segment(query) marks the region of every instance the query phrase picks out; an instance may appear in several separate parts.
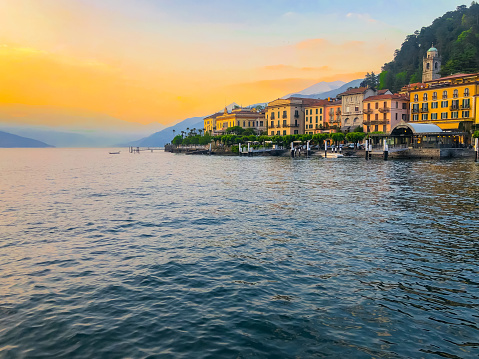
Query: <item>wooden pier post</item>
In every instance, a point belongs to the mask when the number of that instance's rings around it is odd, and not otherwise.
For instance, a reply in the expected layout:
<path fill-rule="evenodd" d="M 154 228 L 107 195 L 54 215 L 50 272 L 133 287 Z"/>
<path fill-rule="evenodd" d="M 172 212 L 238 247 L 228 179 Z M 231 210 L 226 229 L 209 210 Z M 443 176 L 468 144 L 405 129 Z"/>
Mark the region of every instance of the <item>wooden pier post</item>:
<path fill-rule="evenodd" d="M 291 157 L 295 158 L 293 157 L 295 157 L 294 148 L 294 144 L 295 143 L 291 142 Z"/>
<path fill-rule="evenodd" d="M 324 144 L 325 147 L 324 148 L 325 152 L 324 157 L 327 158 L 327 142 L 325 139 Z"/>
<path fill-rule="evenodd" d="M 369 160 L 369 140 L 366 140 L 365 147 L 365 159 L 368 160 Z"/>
<path fill-rule="evenodd" d="M 388 159 L 388 146 L 387 141 L 386 139 L 382 140 L 384 141 L 383 146 L 383 150 L 384 160 L 387 161 Z"/>
<path fill-rule="evenodd" d="M 479 138 L 475 138 L 475 162 L 478 162 L 479 158 Z"/>

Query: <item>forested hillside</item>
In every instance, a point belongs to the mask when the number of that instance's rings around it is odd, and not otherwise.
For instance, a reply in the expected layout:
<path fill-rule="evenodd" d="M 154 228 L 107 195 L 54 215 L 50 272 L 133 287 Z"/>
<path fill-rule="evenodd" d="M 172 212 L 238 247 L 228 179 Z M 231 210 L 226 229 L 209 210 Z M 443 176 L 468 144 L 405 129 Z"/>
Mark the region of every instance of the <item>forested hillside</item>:
<path fill-rule="evenodd" d="M 395 92 L 399 91 L 401 87 L 409 83 L 422 82 L 422 60 L 433 43 L 442 59 L 441 75 L 444 76 L 456 73 L 470 73 L 479 72 L 479 4 L 474 2 L 468 7 L 464 5 L 460 6 L 454 11 L 448 12 L 441 17 L 434 20 L 432 24 L 417 31 L 412 35 L 408 35 L 400 49 L 395 51 L 394 61 L 384 65 L 379 79 L 379 89 L 387 88 Z"/>

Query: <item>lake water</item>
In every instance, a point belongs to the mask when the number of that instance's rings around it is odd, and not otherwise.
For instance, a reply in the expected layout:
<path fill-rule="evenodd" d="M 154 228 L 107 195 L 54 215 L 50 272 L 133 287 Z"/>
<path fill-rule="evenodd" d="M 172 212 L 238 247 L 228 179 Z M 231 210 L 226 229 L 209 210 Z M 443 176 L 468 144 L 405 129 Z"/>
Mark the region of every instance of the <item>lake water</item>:
<path fill-rule="evenodd" d="M 108 155 L 108 149 L 1 149 L 0 154 L 0 358 L 309 358 L 313 357 L 398 358 L 478 358 L 479 349 L 479 165 L 471 161 L 391 161 L 355 159 L 309 159 L 190 156 L 154 153 Z"/>

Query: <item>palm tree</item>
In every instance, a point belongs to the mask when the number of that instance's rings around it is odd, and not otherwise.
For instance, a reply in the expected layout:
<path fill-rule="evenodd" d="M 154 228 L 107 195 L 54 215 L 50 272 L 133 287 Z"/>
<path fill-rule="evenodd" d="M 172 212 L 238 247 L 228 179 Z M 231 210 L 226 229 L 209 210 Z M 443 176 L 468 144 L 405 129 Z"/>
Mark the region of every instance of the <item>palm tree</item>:
<path fill-rule="evenodd" d="M 185 131 L 181 131 L 182 139 L 184 137 Z"/>
<path fill-rule="evenodd" d="M 198 130 L 200 137 L 201 135 L 203 131 L 204 130 L 200 129 Z"/>

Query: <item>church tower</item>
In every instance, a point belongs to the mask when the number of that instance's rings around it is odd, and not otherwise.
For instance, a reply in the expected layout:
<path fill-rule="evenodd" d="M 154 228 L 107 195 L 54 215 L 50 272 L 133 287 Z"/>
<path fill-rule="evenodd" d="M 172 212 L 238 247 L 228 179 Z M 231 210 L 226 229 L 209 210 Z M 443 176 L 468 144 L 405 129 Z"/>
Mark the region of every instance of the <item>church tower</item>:
<path fill-rule="evenodd" d="M 423 60 L 423 68 L 422 81 L 423 83 L 427 81 L 435 80 L 440 78 L 441 63 L 441 59 L 438 54 L 438 50 L 433 46 L 427 51 L 427 56 Z"/>

